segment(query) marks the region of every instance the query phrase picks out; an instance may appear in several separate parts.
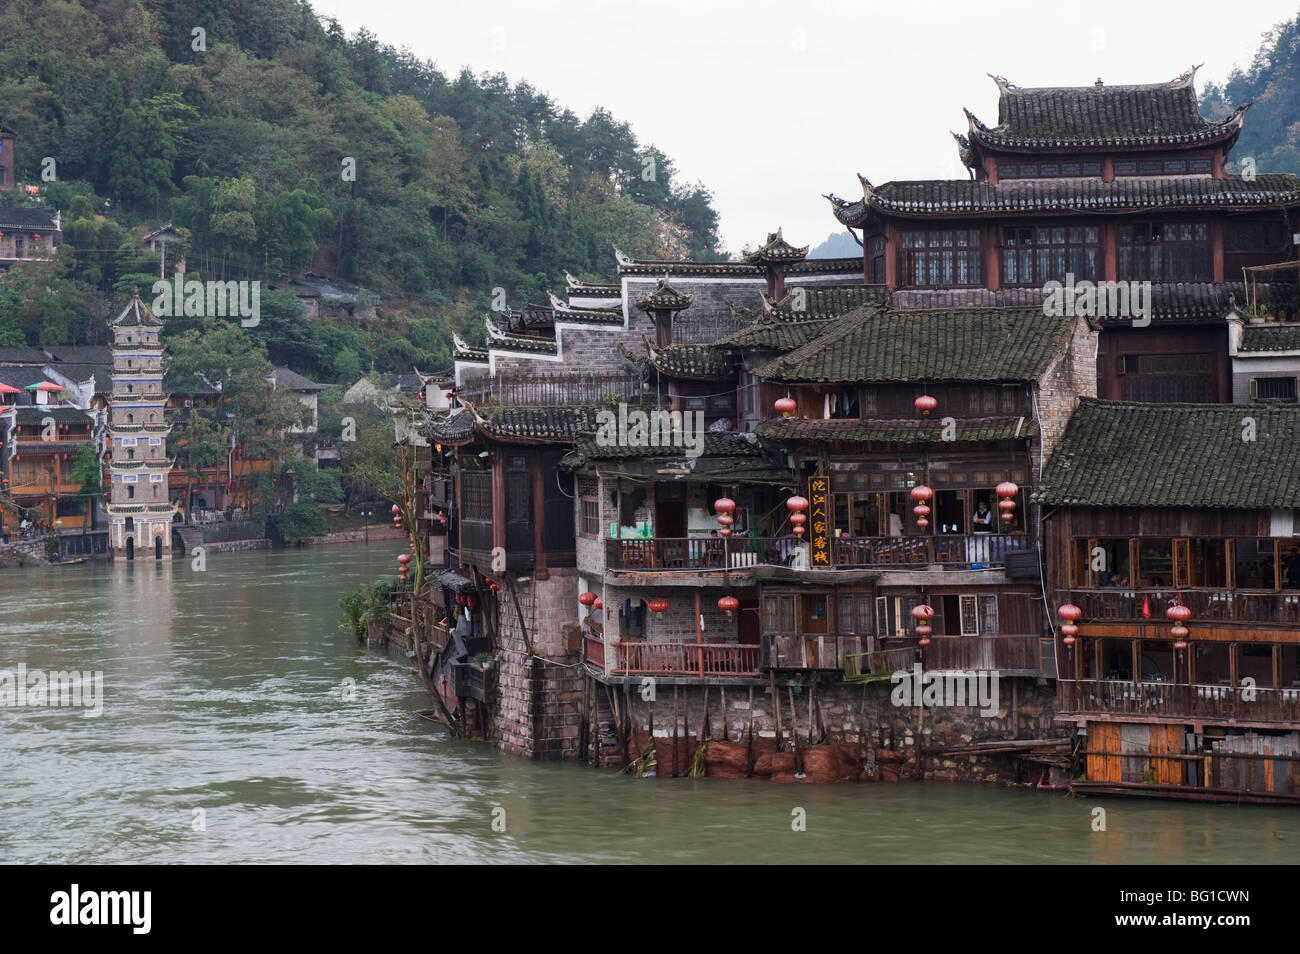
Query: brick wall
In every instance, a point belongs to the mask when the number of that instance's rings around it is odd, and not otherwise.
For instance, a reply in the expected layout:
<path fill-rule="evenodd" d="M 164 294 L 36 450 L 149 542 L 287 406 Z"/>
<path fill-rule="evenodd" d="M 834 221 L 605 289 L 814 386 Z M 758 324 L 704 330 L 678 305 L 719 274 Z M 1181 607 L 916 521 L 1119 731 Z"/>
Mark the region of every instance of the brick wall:
<path fill-rule="evenodd" d="M 1036 386 L 1042 455 L 1045 462 L 1061 438 L 1080 397 L 1097 397 L 1097 353 L 1098 333 L 1088 325 L 1086 319 L 1081 318 L 1076 321 L 1074 332 L 1066 352 L 1044 375 Z"/>

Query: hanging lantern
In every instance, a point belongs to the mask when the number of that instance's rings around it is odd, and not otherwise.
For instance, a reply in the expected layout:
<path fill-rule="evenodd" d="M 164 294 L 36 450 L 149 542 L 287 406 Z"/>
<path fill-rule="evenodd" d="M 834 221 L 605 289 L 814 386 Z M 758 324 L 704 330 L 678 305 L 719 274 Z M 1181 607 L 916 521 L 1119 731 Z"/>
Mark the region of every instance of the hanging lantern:
<path fill-rule="evenodd" d="M 1058 608 L 1058 616 L 1067 622 L 1062 624 L 1061 629 L 1064 637 L 1063 642 L 1067 647 L 1074 644 L 1078 628 L 1075 623 L 1082 615 L 1084 611 L 1074 604 L 1064 604 Z"/>
<path fill-rule="evenodd" d="M 789 498 L 786 503 L 787 509 L 794 513 L 808 508 L 809 504 L 808 500 L 801 496 L 796 495 Z"/>
<path fill-rule="evenodd" d="M 396 516 L 401 514 L 401 509 L 398 504 L 394 503 L 391 508 L 392 514 Z"/>
<path fill-rule="evenodd" d="M 912 608 L 911 613 L 912 617 L 919 622 L 927 622 L 934 616 L 934 610 L 930 605 L 922 603 Z"/>
<path fill-rule="evenodd" d="M 932 489 L 924 485 L 916 485 L 910 491 L 910 495 L 913 500 L 922 503 L 930 499 L 933 495 Z"/>
<path fill-rule="evenodd" d="M 402 567 L 406 567 L 411 561 L 411 555 L 403 553 L 397 557 L 397 561 Z"/>
<path fill-rule="evenodd" d="M 923 504 L 917 504 L 913 509 L 914 514 L 919 517 L 928 517 L 931 512 L 931 508 L 927 505 Z"/>
<path fill-rule="evenodd" d="M 731 617 L 732 613 L 739 608 L 739 603 L 738 599 L 732 596 L 724 596 L 718 600 L 718 604 L 719 608 L 726 612 L 727 616 Z"/>
<path fill-rule="evenodd" d="M 924 415 L 927 415 L 937 407 L 938 402 L 936 398 L 932 396 L 923 394 L 914 400 L 914 407 Z"/>
<path fill-rule="evenodd" d="M 1063 642 L 1068 646 L 1073 645 L 1078 629 L 1076 625 L 1067 622 L 1060 627 L 1064 637 Z"/>
<path fill-rule="evenodd" d="M 660 598 L 656 598 L 649 601 L 649 609 L 656 614 L 661 614 L 667 611 L 670 604 L 666 599 Z"/>
<path fill-rule="evenodd" d="M 718 532 L 723 537 L 729 537 L 732 532 L 730 528 L 726 527 L 722 527 Z"/>
<path fill-rule="evenodd" d="M 578 598 L 581 605 L 589 607 L 593 605 L 598 597 L 594 592 L 583 592 Z"/>
<path fill-rule="evenodd" d="M 734 523 L 734 518 L 728 514 L 722 513 L 717 516 L 717 522 L 722 527 L 731 527 Z"/>
<path fill-rule="evenodd" d="M 592 610 L 603 610 L 603 599 L 597 596 L 592 605 Z"/>
<path fill-rule="evenodd" d="M 1167 608 L 1166 613 L 1167 617 L 1176 623 L 1181 625 L 1191 618 L 1192 613 L 1190 609 L 1180 603 L 1173 603 Z"/>
<path fill-rule="evenodd" d="M 792 513 L 789 519 L 792 525 L 797 526 L 803 526 L 806 522 L 808 518 L 804 513 Z"/>
<path fill-rule="evenodd" d="M 777 400 L 774 404 L 775 410 L 779 412 L 785 417 L 789 417 L 797 408 L 797 402 L 793 399 L 789 397 L 784 397 Z"/>
<path fill-rule="evenodd" d="M 714 506 L 715 511 L 719 514 L 725 514 L 730 515 L 735 511 L 736 507 L 735 501 L 727 497 L 722 497 L 715 501 Z"/>

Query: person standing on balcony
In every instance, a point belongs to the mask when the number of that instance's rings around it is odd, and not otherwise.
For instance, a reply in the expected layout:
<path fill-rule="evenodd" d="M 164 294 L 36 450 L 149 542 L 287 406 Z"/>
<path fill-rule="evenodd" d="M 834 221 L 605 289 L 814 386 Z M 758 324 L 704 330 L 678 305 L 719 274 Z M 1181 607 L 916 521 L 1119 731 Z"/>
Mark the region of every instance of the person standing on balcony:
<path fill-rule="evenodd" d="M 980 500 L 977 505 L 977 508 L 972 518 L 975 533 L 987 533 L 991 532 L 992 522 L 993 516 L 986 500 Z"/>

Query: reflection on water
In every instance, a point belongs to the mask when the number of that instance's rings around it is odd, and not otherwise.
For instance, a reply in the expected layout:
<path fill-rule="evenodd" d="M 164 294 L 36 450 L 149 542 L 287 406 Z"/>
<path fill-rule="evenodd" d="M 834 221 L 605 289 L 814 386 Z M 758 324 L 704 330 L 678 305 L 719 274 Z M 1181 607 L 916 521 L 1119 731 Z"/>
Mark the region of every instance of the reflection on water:
<path fill-rule="evenodd" d="M 413 713 L 428 704 L 405 660 L 368 651 L 337 629 L 339 595 L 393 567 L 393 545 L 209 555 L 206 572 L 193 571 L 188 560 L 0 571 L 0 668 L 104 670 L 104 715 L 94 720 L 73 709 L 1 709 L 0 862 L 427 862 L 488 861 L 1004 863 L 1034 861 L 1070 863 L 1300 862 L 1300 810 L 1067 798 L 1055 793 L 933 783 L 813 787 L 751 782 L 634 779 L 578 766 L 535 763 L 504 756 L 480 742 L 456 741 Z M 1091 808 L 1107 808 L 1107 833 L 1091 831 Z M 806 811 L 807 831 L 791 831 L 792 810 Z M 493 809 L 504 809 L 506 832 L 492 831 Z M 355 680 L 355 699 L 344 698 L 347 679 Z M 201 809 L 205 830 L 195 831 L 195 809 Z"/>

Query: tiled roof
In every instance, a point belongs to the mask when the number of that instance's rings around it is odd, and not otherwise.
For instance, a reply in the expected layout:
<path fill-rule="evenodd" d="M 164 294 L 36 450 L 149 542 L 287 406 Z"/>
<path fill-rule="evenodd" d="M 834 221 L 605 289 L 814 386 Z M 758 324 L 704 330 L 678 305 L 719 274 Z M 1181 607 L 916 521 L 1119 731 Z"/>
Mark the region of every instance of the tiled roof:
<path fill-rule="evenodd" d="M 155 317 L 149 307 L 142 302 L 137 291 L 119 314 L 108 323 L 113 326 L 125 323 L 128 327 L 146 325 L 162 325 L 161 321 Z"/>
<path fill-rule="evenodd" d="M 292 390 L 305 391 L 324 391 L 328 386 L 313 381 L 285 366 L 281 366 L 274 369 L 270 376 L 271 379 L 276 386 L 282 386 Z"/>
<path fill-rule="evenodd" d="M 18 347 L 0 347 L 0 365 L 9 364 L 28 364 L 43 365 L 50 360 L 46 352 L 40 348 Z"/>
<path fill-rule="evenodd" d="M 581 297 L 620 297 L 622 290 L 620 283 L 591 283 L 578 279 L 566 270 L 564 270 L 567 286 L 571 293 L 577 294 Z"/>
<path fill-rule="evenodd" d="M 53 218 L 42 208 L 0 207 L 0 230 L 8 228 L 23 230 L 54 231 L 56 227 Z"/>
<path fill-rule="evenodd" d="M 651 364 L 661 372 L 675 377 L 717 379 L 728 377 L 732 372 L 732 361 L 727 352 L 710 344 L 675 344 L 659 347 L 643 336 Z"/>
<path fill-rule="evenodd" d="M 784 485 L 792 483 L 792 475 L 783 462 L 752 435 L 723 432 L 705 432 L 702 452 L 696 457 L 687 456 L 685 447 L 673 445 L 654 447 L 601 446 L 590 436 L 580 437 L 574 449 L 562 459 L 561 465 L 575 470 L 589 464 L 603 464 L 607 467 L 616 466 L 619 472 L 640 480 L 682 479 L 690 482 L 727 483 L 745 482 Z M 682 464 L 681 468 L 670 475 L 663 474 L 661 465 L 666 460 Z"/>
<path fill-rule="evenodd" d="M 68 405 L 48 406 L 30 405 L 16 407 L 16 417 L 19 424 L 30 426 L 40 424 L 44 418 L 51 417 L 58 423 L 76 423 L 81 424 L 93 420 L 94 412 L 90 412 Z"/>
<path fill-rule="evenodd" d="M 1300 406 L 1251 406 L 1130 403 L 1082 399 L 1045 469 L 1033 499 L 1049 505 L 1263 509 L 1300 507 Z"/>
<path fill-rule="evenodd" d="M 767 316 L 740 330 L 719 340 L 714 346 L 721 348 L 751 348 L 781 351 L 790 351 L 802 346 L 832 327 L 833 323 L 828 320 L 804 321 L 791 321 L 781 320 L 775 316 Z"/>
<path fill-rule="evenodd" d="M 856 283 L 844 285 L 819 285 L 795 286 L 787 288 L 785 296 L 778 302 L 772 303 L 772 311 L 795 320 L 811 320 L 839 317 L 862 305 L 889 303 L 890 292 L 887 286 Z"/>
<path fill-rule="evenodd" d="M 473 409 L 479 428 L 497 438 L 570 443 L 581 433 L 594 433 L 597 428 L 596 414 L 608 407 L 548 407 L 534 406 L 488 407 L 480 406 Z"/>
<path fill-rule="evenodd" d="M 93 364 L 98 365 L 111 364 L 112 358 L 111 347 L 104 345 L 84 345 L 78 346 L 66 345 L 51 345 L 45 347 L 45 351 L 54 361 L 81 364 Z"/>
<path fill-rule="evenodd" d="M 943 437 L 944 427 L 940 419 L 902 420 L 838 420 L 806 419 L 797 417 L 768 419 L 757 424 L 755 433 L 766 439 L 792 441 L 839 441 L 851 443 L 919 444 L 924 443 L 982 443 L 1002 440 L 1027 439 L 1038 434 L 1037 424 L 1031 418 L 1011 416 L 957 420 L 952 442 Z"/>
<path fill-rule="evenodd" d="M 1000 88 L 998 126 L 989 128 L 967 111 L 972 139 L 987 146 L 1009 148 L 1134 146 L 1203 144 L 1235 136 L 1240 129 L 1244 107 L 1223 121 L 1213 122 L 1201 117 L 1192 81 L 1194 69 L 1173 81 L 1161 84 L 1105 86 L 1100 83 L 1085 87 L 1019 88 L 999 77 L 994 78 Z"/>
<path fill-rule="evenodd" d="M 637 303 L 639 308 L 648 311 L 660 311 L 664 310 L 675 311 L 687 308 L 693 302 L 694 294 L 681 294 L 671 287 L 670 276 L 667 273 L 657 282 L 655 288 Z"/>
<path fill-rule="evenodd" d="M 600 445 L 594 436 L 582 436 L 577 439 L 574 450 L 566 458 L 567 466 L 576 466 L 589 461 L 604 460 L 619 460 L 682 456 L 681 448 L 674 447 L 634 447 L 622 445 Z M 701 457 L 755 457 L 764 456 L 765 452 L 759 441 L 751 435 L 732 432 L 706 432 Z"/>
<path fill-rule="evenodd" d="M 1218 179 L 1199 177 L 1123 176 L 1108 182 L 1097 179 L 1059 179 L 1011 180 L 998 183 L 965 179 L 892 181 L 876 187 L 863 179 L 864 198 L 853 202 L 830 197 L 837 220 L 856 228 L 866 223 L 872 211 L 898 215 L 948 217 L 1045 212 L 1103 213 L 1156 207 L 1197 209 L 1208 208 L 1271 208 L 1300 205 L 1300 181 L 1290 174 L 1263 174 L 1250 181 L 1234 176 Z"/>
<path fill-rule="evenodd" d="M 33 384 L 37 384 L 50 380 L 41 366 L 0 366 L 0 382 L 16 388 L 25 388 Z"/>
<path fill-rule="evenodd" d="M 616 250 L 620 275 L 659 275 L 668 274 L 678 276 L 698 275 L 707 276 L 723 275 L 759 277 L 764 273 L 759 266 L 745 262 L 728 261 L 724 262 L 668 261 L 635 260 Z M 786 271 L 787 283 L 798 275 L 846 274 L 862 274 L 862 257 L 830 259 L 807 259 L 791 263 Z"/>
<path fill-rule="evenodd" d="M 1300 351 L 1300 325 L 1291 324 L 1289 325 L 1267 325 L 1263 326 L 1247 325 L 1243 328 L 1243 336 L 1239 352 Z"/>
<path fill-rule="evenodd" d="M 791 263 L 801 261 L 807 256 L 809 246 L 796 247 L 787 242 L 783 237 L 781 227 L 776 232 L 768 234 L 766 241 L 758 248 L 744 255 L 745 260 L 752 264 L 783 263 Z"/>
<path fill-rule="evenodd" d="M 460 409 L 453 413 L 441 413 L 430 415 L 427 422 L 427 428 L 430 438 L 437 442 L 454 445 L 468 442 L 474 434 L 474 414 L 467 409 Z"/>
<path fill-rule="evenodd" d="M 1239 282 L 1152 283 L 1152 316 L 1153 323 L 1177 321 L 1199 321 L 1222 322 L 1235 301 L 1240 306 L 1246 299 L 1245 283 Z M 900 289 L 892 293 L 893 306 L 899 310 L 916 309 L 993 307 L 1042 307 L 1044 294 L 1041 288 L 1003 288 L 996 290 L 982 288 Z M 1259 300 L 1271 302 L 1277 314 L 1288 317 L 1300 314 L 1300 295 L 1295 286 L 1282 283 L 1257 284 L 1255 293 Z M 1101 318 L 1104 325 L 1113 319 Z"/>
<path fill-rule="evenodd" d="M 1067 346 L 1077 318 L 1044 316 L 1041 307 L 1012 309 L 962 309 L 939 311 L 904 311 L 864 308 L 836 321 L 834 327 L 807 344 L 754 370 L 756 376 L 773 380 L 819 382 L 998 381 L 1034 381 Z"/>

